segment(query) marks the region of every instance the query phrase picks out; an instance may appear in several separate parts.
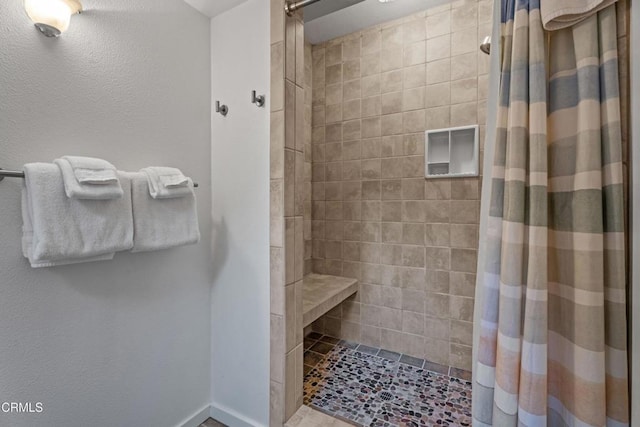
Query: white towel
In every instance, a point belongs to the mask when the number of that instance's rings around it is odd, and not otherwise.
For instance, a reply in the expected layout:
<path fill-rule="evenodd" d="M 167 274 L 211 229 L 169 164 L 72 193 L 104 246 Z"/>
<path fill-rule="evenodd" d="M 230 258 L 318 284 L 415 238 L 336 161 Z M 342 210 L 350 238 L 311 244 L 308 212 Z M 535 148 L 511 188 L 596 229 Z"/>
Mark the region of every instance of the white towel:
<path fill-rule="evenodd" d="M 163 175 L 159 176 L 160 181 L 163 186 L 168 189 L 174 188 L 187 187 L 189 183 L 188 179 L 181 173 L 177 174 L 171 175 Z"/>
<path fill-rule="evenodd" d="M 118 181 L 115 166 L 105 160 L 91 157 L 67 156 L 63 156 L 62 158 L 68 161 L 71 166 L 78 181 L 82 184 L 87 184 L 101 185 L 119 182 Z"/>
<path fill-rule="evenodd" d="M 124 192 L 118 178 L 117 172 L 114 166 L 104 160 L 85 157 L 65 156 L 61 158 L 53 161 L 61 169 L 64 185 L 65 192 L 68 198 L 95 200 L 99 200 L 114 199 L 123 197 Z"/>
<path fill-rule="evenodd" d="M 121 185 L 125 188 L 123 198 L 108 200 L 83 200 L 67 198 L 65 194 L 61 171 L 56 165 L 44 163 L 33 163 L 24 165 L 25 179 L 23 187 L 23 252 L 33 267 L 46 267 L 74 263 L 111 259 L 116 251 L 130 250 L 133 246 L 133 221 L 129 180 L 120 176 Z"/>
<path fill-rule="evenodd" d="M 540 10 L 544 28 L 549 31 L 557 30 L 572 26 L 580 22 L 604 8 L 613 4 L 618 0 L 540 0 Z"/>
<path fill-rule="evenodd" d="M 146 173 L 128 173 L 127 176 L 131 181 L 134 225 L 134 246 L 131 252 L 138 252 L 158 250 L 184 245 L 198 243 L 200 236 L 197 214 L 195 194 L 191 186 L 187 187 L 190 193 L 186 196 L 166 199 L 154 199 L 149 192 L 148 183 Z"/>
<path fill-rule="evenodd" d="M 192 192 L 193 183 L 189 179 L 185 177 L 179 169 L 168 167 L 147 167 L 139 171 L 146 175 L 148 182 L 149 194 L 155 199 L 162 199 L 189 196 Z"/>

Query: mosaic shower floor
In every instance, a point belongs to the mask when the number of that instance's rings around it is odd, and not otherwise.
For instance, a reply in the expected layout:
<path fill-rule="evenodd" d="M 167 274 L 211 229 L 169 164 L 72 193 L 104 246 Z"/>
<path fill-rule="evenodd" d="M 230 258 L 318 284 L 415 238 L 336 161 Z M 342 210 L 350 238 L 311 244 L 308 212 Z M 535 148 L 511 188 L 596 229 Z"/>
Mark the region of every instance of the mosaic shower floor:
<path fill-rule="evenodd" d="M 304 404 L 359 426 L 471 426 L 471 383 L 463 379 L 430 370 L 428 362 L 384 350 L 376 349 L 328 337 L 316 335 L 305 339 L 305 361 Z M 460 371 L 462 377 L 468 378 L 468 373 Z"/>

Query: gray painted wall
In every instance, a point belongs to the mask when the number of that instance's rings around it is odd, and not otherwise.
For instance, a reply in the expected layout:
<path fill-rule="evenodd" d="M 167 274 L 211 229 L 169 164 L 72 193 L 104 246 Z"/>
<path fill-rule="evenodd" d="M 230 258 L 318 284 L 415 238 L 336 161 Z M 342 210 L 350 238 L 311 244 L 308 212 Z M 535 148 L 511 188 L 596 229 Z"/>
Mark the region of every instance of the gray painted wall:
<path fill-rule="evenodd" d="M 70 29 L 59 39 L 48 39 L 39 34 L 25 14 L 22 0 L 0 1 L 0 168 L 19 168 L 26 162 L 49 161 L 63 154 L 87 155 L 105 158 L 124 170 L 135 170 L 148 165 L 174 165 L 202 184 L 197 191 L 202 242 L 195 246 L 142 254 L 120 253 L 113 261 L 33 270 L 21 255 L 20 180 L 10 179 L 0 184 L 0 401 L 43 402 L 44 412 L 36 415 L 0 415 L 1 426 L 175 426 L 210 404 L 210 293 L 211 273 L 210 116 L 210 53 L 209 20 L 180 0 L 84 0 L 85 14 L 73 17 Z"/>
<path fill-rule="evenodd" d="M 269 359 L 270 325 L 269 206 L 270 82 L 270 2 L 263 0 L 249 0 L 211 20 L 212 70 L 212 104 L 217 100 L 229 107 L 228 116 L 213 113 L 212 124 L 213 257 L 214 278 L 211 303 L 212 307 L 212 413 L 215 418 L 230 426 L 267 426 L 269 418 Z M 266 95 L 266 103 L 262 109 L 251 103 L 251 89 Z"/>

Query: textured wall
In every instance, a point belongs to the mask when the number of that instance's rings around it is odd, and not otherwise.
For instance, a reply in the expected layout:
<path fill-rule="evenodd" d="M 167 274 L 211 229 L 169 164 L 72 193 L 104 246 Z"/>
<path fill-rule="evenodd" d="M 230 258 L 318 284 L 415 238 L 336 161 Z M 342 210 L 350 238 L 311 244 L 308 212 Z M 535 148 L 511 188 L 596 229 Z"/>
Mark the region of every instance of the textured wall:
<path fill-rule="evenodd" d="M 313 46 L 312 181 L 312 259 L 315 272 L 357 277 L 361 284 L 358 294 L 317 321 L 314 328 L 327 334 L 421 357 L 436 363 L 467 369 L 471 367 L 472 315 L 476 265 L 480 178 L 424 180 L 424 130 L 481 123 L 481 141 L 484 135 L 488 58 L 478 50 L 479 39 L 491 33 L 491 0 L 455 2 Z"/>
<path fill-rule="evenodd" d="M 19 168 L 26 162 L 49 161 L 65 153 L 103 157 L 126 171 L 150 165 L 176 165 L 202 185 L 197 191 L 202 240 L 198 245 L 151 253 L 120 253 L 111 261 L 44 269 L 31 269 L 21 254 L 20 180 L 6 179 L 0 185 L 1 246 L 0 259 L 0 401 L 42 401 L 45 411 L 39 415 L 0 415 L 1 426 L 174 426 L 210 404 L 210 211 L 210 81 L 209 20 L 180 0 L 99 1 L 83 0 L 87 12 L 72 18 L 70 30 L 58 39 L 48 39 L 39 34 L 25 14 L 22 1 L 0 1 L 0 168 Z"/>

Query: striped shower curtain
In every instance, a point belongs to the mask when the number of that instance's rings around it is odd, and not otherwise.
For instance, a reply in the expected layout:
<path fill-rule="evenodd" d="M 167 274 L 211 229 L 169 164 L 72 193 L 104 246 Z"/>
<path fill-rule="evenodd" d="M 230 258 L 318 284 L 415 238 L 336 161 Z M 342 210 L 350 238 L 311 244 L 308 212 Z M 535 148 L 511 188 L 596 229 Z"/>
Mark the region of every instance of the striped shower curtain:
<path fill-rule="evenodd" d="M 573 26 L 546 34 L 542 27 L 539 0 L 502 0 L 502 66 L 494 163 L 490 176 L 492 182 L 482 280 L 483 296 L 480 309 L 479 340 L 475 364 L 473 396 L 473 426 L 628 426 L 623 175 L 617 59 L 615 4 Z"/>

